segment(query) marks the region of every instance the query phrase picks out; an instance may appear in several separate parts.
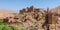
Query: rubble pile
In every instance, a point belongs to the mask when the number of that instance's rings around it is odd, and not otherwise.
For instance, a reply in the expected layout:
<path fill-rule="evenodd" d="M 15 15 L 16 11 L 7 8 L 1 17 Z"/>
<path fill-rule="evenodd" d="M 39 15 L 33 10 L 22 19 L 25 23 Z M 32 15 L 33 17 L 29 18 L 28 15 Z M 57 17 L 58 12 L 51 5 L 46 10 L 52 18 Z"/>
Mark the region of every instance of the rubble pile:
<path fill-rule="evenodd" d="M 27 8 L 20 10 L 20 11 L 18 15 L 15 17 L 19 18 L 18 21 L 20 21 L 23 25 L 25 27 L 29 29 L 30 30 L 44 30 L 42 27 L 42 26 L 45 21 L 45 13 L 46 11 L 44 9 L 40 8 L 34 8 L 34 6 L 29 7 L 31 8 Z"/>
<path fill-rule="evenodd" d="M 12 17 L 8 17 L 4 19 L 4 23 L 5 21 L 6 19 L 6 21 L 9 25 L 18 26 L 22 26 L 28 29 L 29 30 L 60 30 L 60 6 L 57 7 L 52 9 L 47 8 L 47 11 L 42 8 L 36 8 L 33 6 L 25 8 L 24 8 L 20 10 L 18 14 L 16 14 Z"/>
<path fill-rule="evenodd" d="M 51 21 L 52 23 L 50 25 L 50 30 L 54 30 L 52 29 L 56 30 L 60 30 L 60 6 L 57 7 L 52 9 L 51 8 L 49 12 L 51 13 L 51 16 L 48 16 L 51 18 L 49 19 L 53 21 Z"/>

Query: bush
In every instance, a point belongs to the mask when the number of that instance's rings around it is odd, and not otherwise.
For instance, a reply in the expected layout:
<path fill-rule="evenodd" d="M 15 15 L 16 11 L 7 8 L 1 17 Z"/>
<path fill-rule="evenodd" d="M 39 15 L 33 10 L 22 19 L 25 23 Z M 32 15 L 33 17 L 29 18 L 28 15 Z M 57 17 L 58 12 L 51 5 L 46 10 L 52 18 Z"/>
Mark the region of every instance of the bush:
<path fill-rule="evenodd" d="M 10 25 L 2 24 L 1 22 L 0 26 L 0 30 L 14 30 L 10 27 L 8 26 Z"/>
<path fill-rule="evenodd" d="M 14 30 L 28 30 L 26 28 L 22 27 L 17 27 L 9 26 Z"/>
<path fill-rule="evenodd" d="M 4 30 L 14 30 L 12 28 L 8 26 L 4 26 L 3 29 Z"/>
<path fill-rule="evenodd" d="M 2 30 L 4 26 L 3 24 L 0 24 L 0 30 Z"/>
<path fill-rule="evenodd" d="M 26 28 L 22 27 L 20 27 L 10 26 L 5 23 L 4 24 L 2 19 L 0 19 L 0 30 L 28 30 Z"/>
<path fill-rule="evenodd" d="M 6 24 L 0 24 L 0 30 L 28 30 L 26 28 L 22 27 L 20 27 L 10 26 Z"/>
<path fill-rule="evenodd" d="M 18 27 L 18 30 L 28 30 L 26 28 L 22 27 Z"/>
<path fill-rule="evenodd" d="M 17 27 L 11 26 L 10 27 L 14 30 L 19 30 Z"/>
<path fill-rule="evenodd" d="M 0 19 L 0 23 L 3 23 L 3 21 L 4 20 Z"/>

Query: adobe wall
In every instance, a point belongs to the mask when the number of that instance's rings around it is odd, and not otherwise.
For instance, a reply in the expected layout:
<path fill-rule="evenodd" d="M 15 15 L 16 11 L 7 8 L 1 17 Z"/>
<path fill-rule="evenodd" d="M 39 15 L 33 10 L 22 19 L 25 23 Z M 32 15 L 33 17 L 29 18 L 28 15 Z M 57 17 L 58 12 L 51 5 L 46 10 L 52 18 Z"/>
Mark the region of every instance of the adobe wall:
<path fill-rule="evenodd" d="M 30 7 L 28 7 L 21 10 L 18 12 L 22 14 L 22 13 L 31 12 L 35 12 L 37 10 L 38 13 L 40 9 L 37 9 L 33 6 Z M 41 8 L 41 10 L 42 10 L 42 9 Z"/>

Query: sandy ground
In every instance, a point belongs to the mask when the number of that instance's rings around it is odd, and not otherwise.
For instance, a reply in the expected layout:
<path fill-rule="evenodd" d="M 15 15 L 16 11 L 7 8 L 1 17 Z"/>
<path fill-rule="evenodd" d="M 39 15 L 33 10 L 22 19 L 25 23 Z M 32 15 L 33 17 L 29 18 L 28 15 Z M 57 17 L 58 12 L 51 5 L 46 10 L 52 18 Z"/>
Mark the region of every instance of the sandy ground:
<path fill-rule="evenodd" d="M 13 11 L 8 10 L 0 9 L 0 19 L 11 16 L 13 16 L 13 13 L 12 15 Z"/>

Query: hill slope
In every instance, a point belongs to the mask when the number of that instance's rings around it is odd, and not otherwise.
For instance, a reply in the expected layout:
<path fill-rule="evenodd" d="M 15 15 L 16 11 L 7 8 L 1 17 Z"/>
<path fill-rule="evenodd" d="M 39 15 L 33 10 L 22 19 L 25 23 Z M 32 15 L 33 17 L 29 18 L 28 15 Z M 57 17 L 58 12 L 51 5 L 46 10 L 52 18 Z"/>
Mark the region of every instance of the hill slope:
<path fill-rule="evenodd" d="M 15 12 L 5 9 L 0 9 L 0 19 L 11 16 L 13 16 L 13 14 L 11 14 Z"/>

